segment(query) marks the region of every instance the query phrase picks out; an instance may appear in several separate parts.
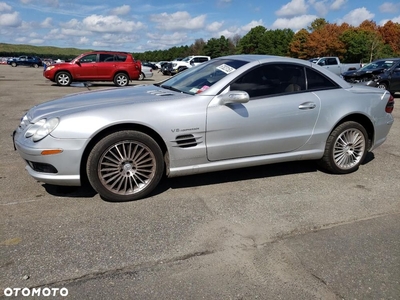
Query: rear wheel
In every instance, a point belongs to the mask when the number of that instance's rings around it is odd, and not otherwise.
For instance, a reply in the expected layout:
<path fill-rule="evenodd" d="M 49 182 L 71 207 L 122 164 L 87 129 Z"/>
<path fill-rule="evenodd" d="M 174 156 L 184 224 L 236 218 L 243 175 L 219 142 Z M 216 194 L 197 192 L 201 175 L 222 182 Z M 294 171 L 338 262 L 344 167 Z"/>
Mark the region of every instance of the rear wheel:
<path fill-rule="evenodd" d="M 164 172 L 164 164 L 162 151 L 156 142 L 149 136 L 141 132 L 127 130 L 113 133 L 105 137 L 96 144 L 89 155 L 86 168 L 89 181 L 93 188 L 104 198 L 110 201 L 120 202 L 121 201 L 130 201 L 142 198 L 150 193 L 158 184 Z"/>
<path fill-rule="evenodd" d="M 142 81 L 143 79 L 144 81 L 145 76 L 143 72 L 142 72 L 139 77 L 138 80 Z"/>
<path fill-rule="evenodd" d="M 325 148 L 325 153 L 319 163 L 324 168 L 333 173 L 340 174 L 350 173 L 356 171 L 363 161 L 367 153 L 368 137 L 366 130 L 363 126 L 356 122 L 348 121 L 337 126 L 332 132 L 328 138 Z"/>
<path fill-rule="evenodd" d="M 63 86 L 69 86 L 71 83 L 71 75 L 67 72 L 62 71 L 62 72 L 57 73 L 55 77 L 55 81 L 58 85 Z"/>
<path fill-rule="evenodd" d="M 123 86 L 127 86 L 129 84 L 129 80 L 128 76 L 124 73 L 117 73 L 114 77 L 114 84 L 121 87 Z"/>
<path fill-rule="evenodd" d="M 34 69 L 35 68 L 38 68 L 39 66 L 39 65 L 35 63 L 36 64 L 33 64 Z"/>

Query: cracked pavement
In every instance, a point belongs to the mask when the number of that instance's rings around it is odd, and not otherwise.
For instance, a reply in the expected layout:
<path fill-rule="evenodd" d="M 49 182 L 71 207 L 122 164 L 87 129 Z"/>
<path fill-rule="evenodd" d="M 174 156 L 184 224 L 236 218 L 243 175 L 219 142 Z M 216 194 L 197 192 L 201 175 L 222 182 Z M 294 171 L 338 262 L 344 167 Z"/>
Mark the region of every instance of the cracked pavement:
<path fill-rule="evenodd" d="M 400 299 L 400 206 L 399 202 L 400 180 L 400 114 L 395 106 L 395 121 L 388 139 L 382 146 L 369 155 L 367 161 L 357 172 L 343 176 L 330 175 L 320 171 L 313 162 L 298 162 L 176 178 L 164 180 L 152 197 L 128 203 L 112 203 L 104 201 L 90 189 L 54 187 L 35 182 L 24 169 L 24 162 L 12 149 L 11 134 L 25 110 L 38 103 L 73 92 L 84 92 L 86 88 L 65 88 L 54 86 L 43 78 L 40 69 L 0 66 L 0 110 L 1 116 L 0 135 L 0 203 L 2 214 L 0 222 L 0 295 L 6 287 L 67 287 L 69 299 Z M 143 83 L 153 83 L 166 77 L 156 73 L 154 78 Z M 90 88 L 97 89 L 112 87 L 108 84 L 99 84 Z"/>

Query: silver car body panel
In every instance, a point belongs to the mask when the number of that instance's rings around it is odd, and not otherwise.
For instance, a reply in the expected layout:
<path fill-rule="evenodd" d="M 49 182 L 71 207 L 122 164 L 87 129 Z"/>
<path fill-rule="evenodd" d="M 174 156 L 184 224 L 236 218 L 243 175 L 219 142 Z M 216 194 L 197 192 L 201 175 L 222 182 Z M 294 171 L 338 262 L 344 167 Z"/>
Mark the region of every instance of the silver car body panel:
<path fill-rule="evenodd" d="M 75 94 L 38 105 L 28 111 L 27 118 L 31 124 L 45 118 L 59 117 L 60 123 L 50 135 L 37 143 L 23 136 L 30 125 L 19 127 L 16 131 L 14 140 L 17 149 L 22 157 L 27 161 L 51 164 L 58 170 L 58 174 L 36 172 L 28 164 L 26 168 L 35 179 L 47 183 L 61 185 L 79 185 L 83 154 L 93 139 L 104 131 L 116 126 L 139 126 L 147 128 L 157 134 L 163 141 L 167 150 L 168 158 L 167 173 L 169 177 L 288 161 L 321 158 L 324 152 L 326 141 L 330 133 L 341 120 L 350 114 L 359 114 L 369 118 L 374 127 L 375 139 L 371 144 L 371 150 L 384 142 L 394 118 L 384 110 L 390 93 L 368 87 L 354 87 L 329 71 L 310 62 L 280 57 L 249 55 L 244 57 L 239 55 L 229 58 L 249 61 L 245 66 L 229 74 L 200 94 L 190 95 L 169 90 L 153 85 L 144 85 Z M 240 74 L 260 64 L 269 62 L 294 63 L 316 69 L 337 83 L 338 88 L 318 91 L 304 91 L 300 93 L 257 98 L 244 103 L 221 104 L 221 95 L 229 91 L 229 84 Z M 54 155 L 40 155 L 44 149 L 62 149 L 61 153 Z M 194 71 L 196 67 L 187 71 Z"/>

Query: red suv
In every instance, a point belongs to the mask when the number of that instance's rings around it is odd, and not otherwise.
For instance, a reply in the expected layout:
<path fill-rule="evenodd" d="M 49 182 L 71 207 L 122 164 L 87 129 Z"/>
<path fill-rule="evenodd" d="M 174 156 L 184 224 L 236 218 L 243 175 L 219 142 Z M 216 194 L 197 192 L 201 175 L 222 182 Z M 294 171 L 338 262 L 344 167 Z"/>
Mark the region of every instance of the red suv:
<path fill-rule="evenodd" d="M 62 86 L 69 86 L 74 81 L 111 81 L 118 86 L 124 86 L 128 85 L 130 80 L 136 80 L 140 77 L 141 71 L 141 65 L 140 61 L 135 61 L 131 54 L 125 52 L 103 51 L 94 51 L 92 52 L 84 53 L 67 63 L 55 63 L 45 68 L 43 75 L 48 79 Z"/>

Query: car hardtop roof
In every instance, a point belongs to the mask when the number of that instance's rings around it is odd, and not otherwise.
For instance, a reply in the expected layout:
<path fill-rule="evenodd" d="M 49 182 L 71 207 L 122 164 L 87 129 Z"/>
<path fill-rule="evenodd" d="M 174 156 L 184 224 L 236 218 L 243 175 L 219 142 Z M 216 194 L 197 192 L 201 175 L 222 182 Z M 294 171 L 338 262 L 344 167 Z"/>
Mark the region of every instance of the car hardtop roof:
<path fill-rule="evenodd" d="M 90 51 L 82 54 L 98 53 L 106 53 L 121 54 L 130 54 L 132 53 L 121 51 L 117 51 L 101 50 L 93 50 L 95 51 Z"/>

